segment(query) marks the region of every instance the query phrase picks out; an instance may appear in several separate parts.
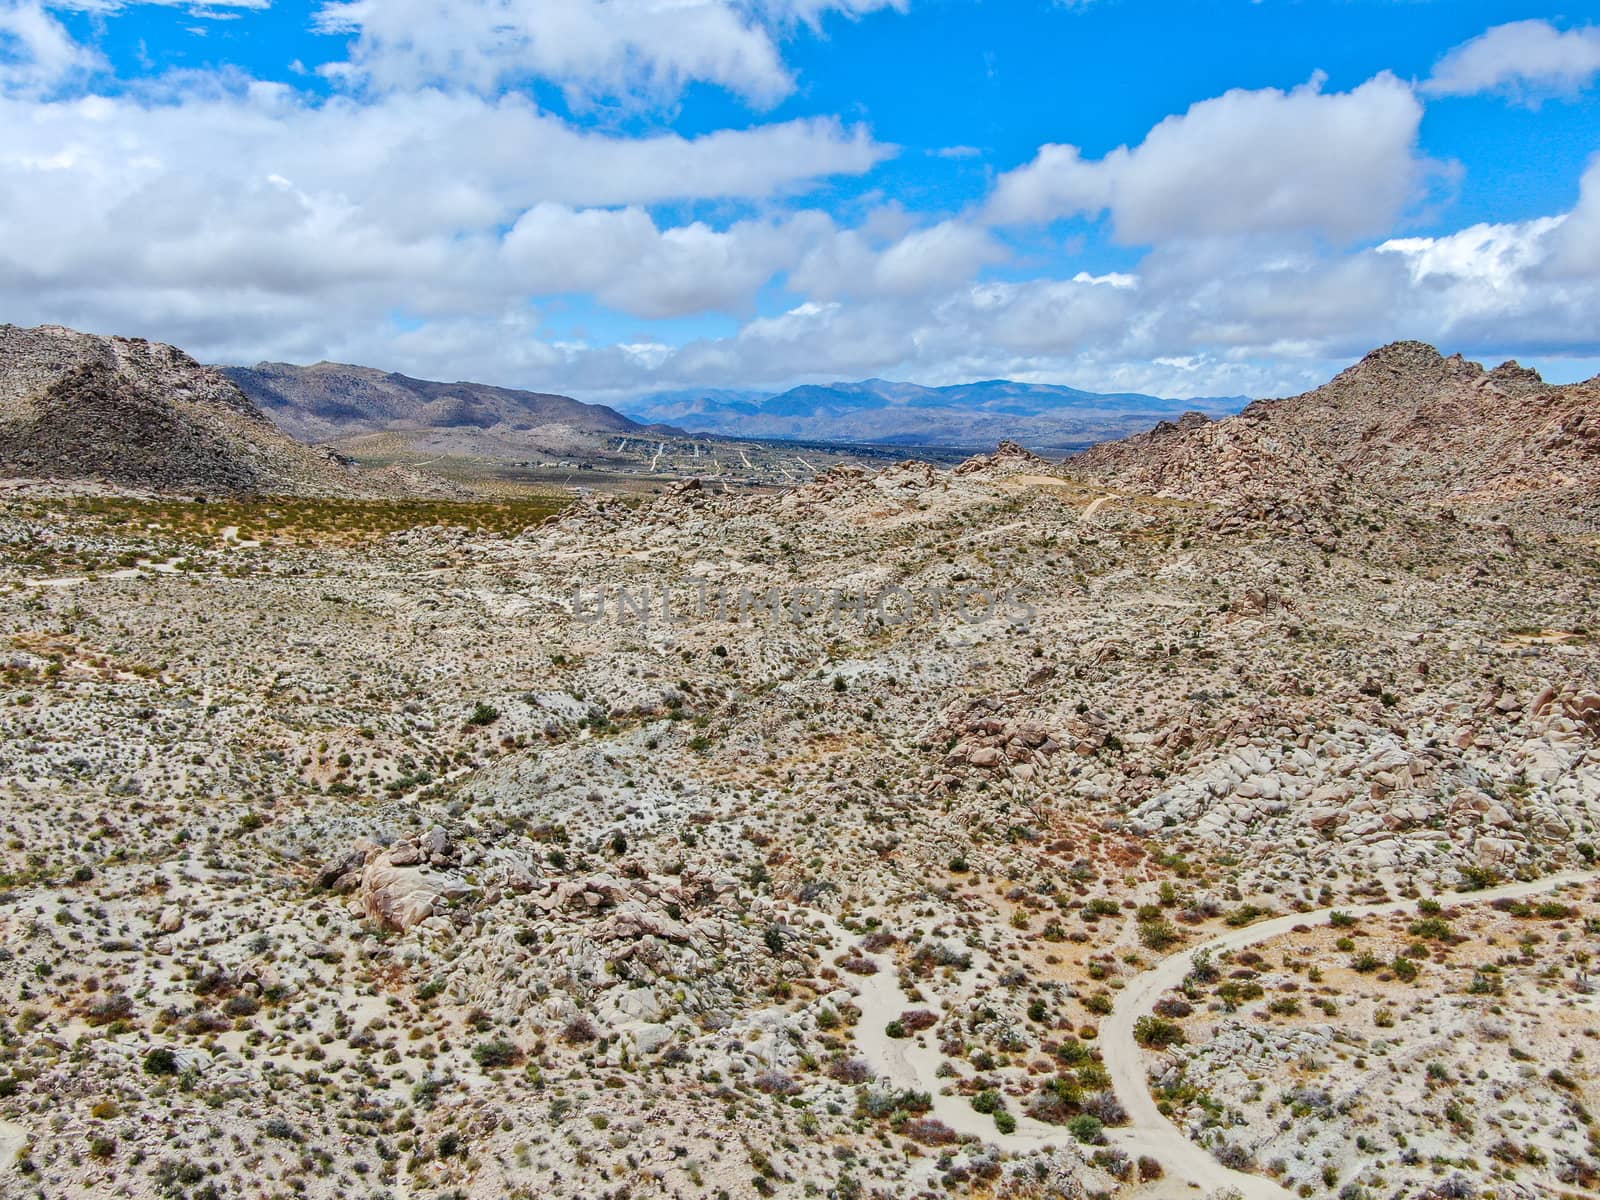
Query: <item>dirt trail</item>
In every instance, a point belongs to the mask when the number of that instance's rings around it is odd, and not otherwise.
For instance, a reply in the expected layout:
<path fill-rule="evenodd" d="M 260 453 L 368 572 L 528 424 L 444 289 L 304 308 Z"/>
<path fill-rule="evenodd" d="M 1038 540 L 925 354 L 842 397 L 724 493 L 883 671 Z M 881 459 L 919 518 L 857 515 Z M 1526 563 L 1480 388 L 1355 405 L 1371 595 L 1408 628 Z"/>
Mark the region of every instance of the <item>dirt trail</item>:
<path fill-rule="evenodd" d="M 29 1136 L 26 1130 L 21 1126 L 11 1122 L 0 1120 L 0 1169 L 6 1169 L 13 1165 L 22 1151 L 28 1144 Z"/>
<path fill-rule="evenodd" d="M 1129 1113 L 1130 1124 L 1107 1131 L 1108 1137 L 1130 1154 L 1150 1154 L 1162 1163 L 1168 1179 L 1205 1190 L 1237 1188 L 1247 1200 L 1287 1200 L 1294 1194 L 1267 1178 L 1226 1169 L 1161 1114 L 1148 1087 L 1143 1055 L 1133 1036 L 1134 1025 L 1164 992 L 1179 985 L 1190 969 L 1195 952 L 1237 950 L 1285 935 L 1298 926 L 1324 924 L 1336 908 L 1359 918 L 1414 910 L 1415 900 L 1405 900 L 1369 905 L 1346 905 L 1287 915 L 1228 932 L 1167 959 L 1133 979 L 1117 996 L 1113 1011 L 1100 1026 L 1098 1044 L 1118 1098 Z M 1501 898 L 1514 899 L 1597 878 L 1596 872 L 1567 872 L 1529 882 L 1466 893 L 1439 893 L 1435 898 L 1453 905 L 1483 904 Z"/>
<path fill-rule="evenodd" d="M 888 1024 L 914 1005 L 908 1001 L 899 986 L 893 962 L 879 956 L 865 955 L 881 968 L 875 975 L 852 977 L 862 1015 L 853 1032 L 859 1050 L 878 1076 L 889 1079 L 895 1086 L 929 1093 L 933 1103 L 931 1115 L 962 1135 L 971 1135 L 1009 1150 L 1024 1151 L 1071 1143 L 1068 1131 L 1018 1115 L 1017 1131 L 1006 1136 L 998 1132 L 993 1117 L 974 1110 L 965 1096 L 939 1094 L 951 1081 L 936 1074 L 943 1057 L 930 1032 L 902 1039 L 890 1038 L 885 1031 Z M 858 939 L 828 919 L 824 921 L 838 953 L 850 948 Z"/>
<path fill-rule="evenodd" d="M 180 555 L 159 563 L 142 560 L 137 566 L 101 573 L 95 576 L 95 580 L 118 580 L 140 578 L 152 572 L 163 574 L 177 574 L 179 570 L 176 564 L 183 560 Z M 90 576 L 62 576 L 64 577 L 26 578 L 16 581 L 26 586 L 64 588 L 90 582 Z"/>
<path fill-rule="evenodd" d="M 1161 1114 L 1147 1086 L 1144 1056 L 1133 1036 L 1133 1026 L 1164 992 L 1182 983 L 1196 952 L 1237 950 L 1285 935 L 1299 926 L 1323 924 L 1336 909 L 1360 918 L 1411 911 L 1416 901 L 1406 900 L 1368 905 L 1345 905 L 1283 916 L 1227 932 L 1169 958 L 1130 980 L 1099 1030 L 1099 1047 L 1117 1096 L 1129 1113 L 1129 1124 L 1105 1130 L 1109 1142 L 1132 1156 L 1149 1155 L 1163 1164 L 1164 1179 L 1136 1188 L 1140 1200 L 1158 1200 L 1234 1188 L 1247 1200 L 1293 1200 L 1293 1193 L 1268 1178 L 1227 1169 Z M 930 1033 L 897 1040 L 886 1035 L 886 1025 L 912 1006 L 900 990 L 892 960 L 866 954 L 881 968 L 876 974 L 852 978 L 861 1017 L 854 1030 L 856 1045 L 878 1076 L 897 1086 L 927 1092 L 933 1101 L 931 1114 L 957 1132 L 1013 1152 L 1029 1152 L 1072 1143 L 1067 1130 L 1019 1115 L 1015 1133 L 1001 1135 L 991 1117 L 975 1111 L 965 1096 L 940 1094 L 950 1081 L 937 1075 L 943 1057 Z M 1475 892 L 1436 894 L 1441 902 L 1461 906 L 1523 897 L 1600 878 L 1600 873 L 1581 870 Z M 840 954 L 860 940 L 824 916 L 823 923 Z"/>

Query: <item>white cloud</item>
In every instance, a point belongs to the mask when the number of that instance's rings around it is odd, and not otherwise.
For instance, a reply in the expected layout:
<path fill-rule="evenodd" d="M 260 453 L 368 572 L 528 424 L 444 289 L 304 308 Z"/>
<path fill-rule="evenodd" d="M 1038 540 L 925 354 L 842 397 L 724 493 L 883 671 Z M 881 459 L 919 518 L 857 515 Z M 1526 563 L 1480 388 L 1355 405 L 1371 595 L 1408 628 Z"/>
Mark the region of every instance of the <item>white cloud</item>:
<path fill-rule="evenodd" d="M 1533 97 L 1553 93 L 1574 93 L 1588 85 L 1600 71 L 1600 28 L 1594 25 L 1562 32 L 1546 20 L 1525 20 L 1496 26 L 1448 52 L 1435 67 L 1432 76 L 1420 86 L 1426 95 L 1457 96 L 1500 90 Z"/>
<path fill-rule="evenodd" d="M 686 199 L 761 198 L 803 187 L 824 176 L 864 172 L 890 153 L 860 128 L 846 129 L 831 120 L 805 120 L 686 138 L 673 134 L 631 139 L 580 132 L 514 96 L 494 101 L 425 91 L 364 105 L 340 99 L 314 105 L 287 88 L 257 83 L 238 93 L 190 95 L 177 104 L 97 97 L 46 103 L 0 97 L 0 181 L 15 185 L 7 218 L 14 244 L 35 220 L 45 245 L 102 229 L 110 208 L 185 182 L 204 187 L 247 189 L 275 175 L 317 204 L 350 206 L 351 216 L 405 238 L 506 224 L 540 201 L 577 205 L 643 204 Z"/>
<path fill-rule="evenodd" d="M 1549 237 L 1550 253 L 1541 270 L 1552 279 L 1600 278 L 1600 154 L 1590 162 L 1581 182 L 1579 200 L 1574 209 Z"/>
<path fill-rule="evenodd" d="M 1331 366 L 1393 336 L 1418 336 L 1456 348 L 1512 345 L 1594 355 L 1600 296 L 1600 160 L 1590 168 L 1573 212 L 1336 252 L 1318 240 L 1387 235 L 1428 167 L 1415 150 L 1420 107 L 1411 90 L 1386 74 L 1346 93 L 1325 93 L 1318 79 L 1294 91 L 1230 91 L 1159 123 L 1138 145 L 1088 160 L 1076 146 L 1043 146 L 1034 162 L 1002 178 L 983 213 L 942 219 L 869 195 L 853 228 L 797 199 L 827 176 L 864 174 L 895 151 L 827 117 L 704 134 L 624 137 L 581 131 L 521 98 L 479 92 L 533 73 L 592 98 L 623 90 L 663 98 L 698 80 L 764 102 L 791 85 L 777 48 L 798 27 L 905 6 L 902 0 L 673 0 L 498 0 L 430 7 L 417 0 L 359 0 L 339 8 L 355 42 L 354 89 L 323 101 L 280 85 L 191 74 L 144 82 L 108 96 L 44 97 L 97 63 L 43 9 L 0 0 L 0 32 L 11 52 L 0 78 L 0 308 L 8 318 L 162 337 L 214 361 L 348 359 L 435 377 L 475 377 L 608 399 L 656 386 L 785 384 L 804 378 L 889 374 L 938 381 L 1003 376 L 1182 394 L 1289 390 L 1321 381 Z M 992 279 L 985 268 L 1016 262 L 989 226 L 1107 212 L 1121 241 L 1152 245 L 1134 264 L 1096 274 L 1065 257 L 1064 278 Z M 728 313 L 737 331 L 676 344 L 648 325 L 600 346 L 542 324 L 547 298 L 574 294 L 641 321 Z M 673 223 L 660 206 L 678 202 L 701 202 Z M 752 316 L 783 288 L 786 311 Z M 122 0 L 74 0 L 109 12 Z M 640 18 L 600 26 L 595 14 Z"/>
<path fill-rule="evenodd" d="M 1063 217 L 1110 212 L 1118 239 L 1142 245 L 1179 237 L 1275 232 L 1311 232 L 1342 240 L 1385 231 L 1417 189 L 1424 167 L 1414 151 L 1422 108 L 1408 87 L 1385 72 L 1347 93 L 1323 93 L 1320 78 L 1293 90 L 1230 91 L 1161 121 L 1136 148 L 1120 147 L 1099 160 L 1085 159 L 1076 145 L 1043 146 L 1034 161 L 1002 176 L 990 200 L 987 215 L 997 223 L 1042 223 Z"/>
<path fill-rule="evenodd" d="M 960 220 L 948 220 L 923 229 L 903 227 L 893 212 L 868 221 L 863 227 L 820 240 L 809 249 L 790 276 L 791 285 L 808 296 L 830 299 L 870 296 L 916 296 L 957 286 L 971 279 L 984 266 L 1003 261 L 1007 256 L 1003 247 L 985 230 Z M 880 245 L 874 226 L 888 233 L 887 244 Z"/>
<path fill-rule="evenodd" d="M 1548 236 L 1570 218 L 1562 216 L 1509 224 L 1481 223 L 1447 236 L 1389 239 L 1375 248 L 1377 253 L 1398 255 L 1406 261 L 1414 284 L 1440 278 L 1471 280 L 1493 291 L 1515 286 L 1530 269 L 1539 266 L 1548 254 Z"/>
<path fill-rule="evenodd" d="M 801 121 L 690 138 L 668 135 L 633 140 L 579 132 L 514 97 L 496 101 L 426 92 L 364 104 L 339 99 L 312 105 L 290 89 L 257 83 L 244 91 L 146 103 L 128 96 L 52 101 L 0 96 L 0 224 L 0 309 L 10 319 L 94 320 L 96 329 L 196 329 L 205 345 L 231 320 L 230 345 L 258 322 L 264 345 L 294 329 L 385 320 L 397 306 L 423 317 L 495 320 L 541 294 L 584 291 L 621 312 L 652 318 L 712 311 L 747 313 L 759 289 L 835 228 L 817 213 L 742 221 L 720 231 L 700 222 L 661 230 L 641 206 L 671 199 L 738 198 L 753 202 L 805 187 L 820 175 L 866 170 L 888 152 L 863 132 L 825 121 Z"/>
<path fill-rule="evenodd" d="M 742 221 L 721 232 L 699 222 L 662 231 L 643 209 L 583 210 L 543 203 L 524 214 L 505 238 L 504 251 L 511 277 L 522 290 L 531 294 L 588 293 L 614 309 L 641 317 L 671 317 L 711 311 L 748 313 L 758 290 L 797 259 L 809 241 L 833 237 L 833 221 L 821 213 L 801 213 L 779 221 Z"/>
<path fill-rule="evenodd" d="M 104 66 L 99 55 L 74 41 L 64 28 L 40 4 L 26 0 L 0 0 L 0 91 L 35 92 L 49 89 Z"/>
<path fill-rule="evenodd" d="M 594 0 L 333 0 L 320 10 L 317 23 L 324 32 L 353 34 L 349 60 L 330 72 L 384 90 L 439 85 L 484 91 L 538 77 L 562 85 L 573 99 L 599 97 L 671 99 L 692 81 L 719 85 L 759 105 L 771 105 L 795 86 L 775 41 L 783 25 L 802 23 L 815 26 L 828 11 L 856 17 L 881 8 L 905 9 L 904 0 Z"/>

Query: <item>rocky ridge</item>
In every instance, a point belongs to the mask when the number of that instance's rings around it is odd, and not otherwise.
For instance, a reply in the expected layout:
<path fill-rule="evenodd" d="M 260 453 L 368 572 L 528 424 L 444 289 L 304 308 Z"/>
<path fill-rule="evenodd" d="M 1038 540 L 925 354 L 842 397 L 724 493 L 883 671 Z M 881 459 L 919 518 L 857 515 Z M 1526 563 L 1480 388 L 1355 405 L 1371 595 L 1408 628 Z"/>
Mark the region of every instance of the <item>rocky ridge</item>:
<path fill-rule="evenodd" d="M 203 493 L 349 493 L 383 489 L 380 481 L 365 481 L 337 455 L 301 445 L 274 427 L 233 383 L 172 346 L 138 339 L 94 336 L 57 326 L 28 328 L 0 325 L 0 473 L 21 477 L 105 482 L 124 487 Z"/>
<path fill-rule="evenodd" d="M 1325 512 L 1404 501 L 1445 507 L 1498 506 L 1568 518 L 1581 511 L 1592 520 L 1600 484 L 1600 379 L 1569 385 L 1548 385 L 1533 371 L 1509 361 L 1492 370 L 1418 342 L 1397 342 L 1374 351 L 1319 389 L 1286 399 L 1256 401 L 1238 415 L 1213 422 L 1196 413 L 1125 440 L 1096 447 L 1071 460 L 1087 476 L 1139 491 L 1235 504 L 1308 505 Z"/>

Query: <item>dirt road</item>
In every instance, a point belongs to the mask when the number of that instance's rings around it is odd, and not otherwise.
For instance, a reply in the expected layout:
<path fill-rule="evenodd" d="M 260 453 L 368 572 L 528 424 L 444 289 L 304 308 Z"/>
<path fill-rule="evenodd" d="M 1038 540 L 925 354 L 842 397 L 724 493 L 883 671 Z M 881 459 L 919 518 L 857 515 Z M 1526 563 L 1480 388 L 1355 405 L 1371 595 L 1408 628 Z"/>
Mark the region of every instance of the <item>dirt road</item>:
<path fill-rule="evenodd" d="M 1269 1179 L 1227 1169 L 1161 1114 L 1148 1088 L 1143 1055 L 1133 1036 L 1134 1025 L 1166 991 L 1179 985 L 1191 968 L 1193 956 L 1201 951 L 1237 950 L 1287 934 L 1297 926 L 1325 924 L 1335 908 L 1359 918 L 1414 910 L 1414 899 L 1370 905 L 1344 905 L 1279 917 L 1225 933 L 1169 958 L 1135 978 L 1117 995 L 1113 1011 L 1099 1027 L 1099 1046 L 1117 1096 L 1129 1113 L 1129 1125 L 1106 1131 L 1110 1139 L 1129 1153 L 1149 1155 L 1161 1161 L 1170 1180 L 1207 1191 L 1235 1187 L 1249 1200 L 1288 1200 L 1293 1194 Z M 1515 899 L 1598 878 L 1595 872 L 1569 872 L 1532 881 L 1466 893 L 1440 893 L 1434 898 L 1452 905 L 1483 904 L 1500 898 Z"/>

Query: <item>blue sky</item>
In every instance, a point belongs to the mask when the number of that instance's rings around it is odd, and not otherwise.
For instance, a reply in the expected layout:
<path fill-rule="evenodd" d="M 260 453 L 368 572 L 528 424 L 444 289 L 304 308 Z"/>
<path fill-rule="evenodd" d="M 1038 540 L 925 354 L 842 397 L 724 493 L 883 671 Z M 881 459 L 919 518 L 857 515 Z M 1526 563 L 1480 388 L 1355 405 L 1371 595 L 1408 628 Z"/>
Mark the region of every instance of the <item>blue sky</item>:
<path fill-rule="evenodd" d="M 1585 12 L 1470 0 L 988 0 L 349 0 L 199 4 L 0 0 L 0 318 L 170 339 L 209 361 L 344 359 L 443 378 L 475 378 L 613 401 L 656 388 L 765 386 L 874 375 L 941 383 L 996 376 L 1172 394 L 1281 394 L 1316 384 L 1378 342 L 1416 336 L 1473 357 L 1517 357 L 1564 381 L 1600 370 L 1600 30 Z"/>

